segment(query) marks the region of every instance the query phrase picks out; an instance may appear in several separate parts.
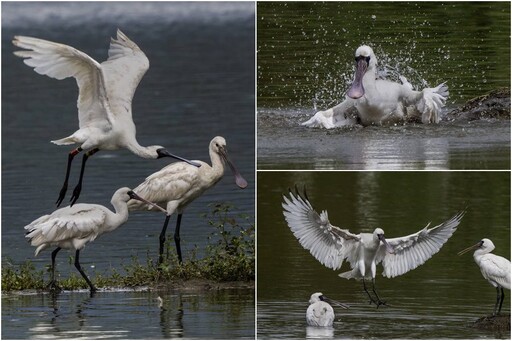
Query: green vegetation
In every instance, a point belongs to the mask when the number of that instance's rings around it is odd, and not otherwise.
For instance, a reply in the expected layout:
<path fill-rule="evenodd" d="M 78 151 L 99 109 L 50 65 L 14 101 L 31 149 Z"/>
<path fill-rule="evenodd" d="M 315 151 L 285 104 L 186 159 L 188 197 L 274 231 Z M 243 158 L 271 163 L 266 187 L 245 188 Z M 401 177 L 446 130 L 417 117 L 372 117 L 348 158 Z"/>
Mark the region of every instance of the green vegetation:
<path fill-rule="evenodd" d="M 194 279 L 201 279 L 219 282 L 234 281 L 252 281 L 255 277 L 255 234 L 254 224 L 248 215 L 236 215 L 231 213 L 234 208 L 231 204 L 222 203 L 209 205 L 211 211 L 203 216 L 209 225 L 214 228 L 208 239 L 204 257 L 199 260 L 197 256 L 198 246 L 184 260 L 183 264 L 179 264 L 172 240 L 168 240 L 163 264 L 157 266 L 157 258 L 153 259 L 148 253 L 145 261 L 141 263 L 139 259 L 133 257 L 130 264 L 123 266 L 123 275 L 116 269 L 110 269 L 108 274 L 91 276 L 91 280 L 98 288 L 107 287 L 135 287 L 139 286 L 164 287 L 178 281 L 184 281 Z M 2 266 L 2 291 L 33 289 L 39 290 L 45 289 L 48 279 L 44 280 L 44 270 L 35 270 L 34 266 L 29 260 L 17 267 L 6 261 Z M 59 285 L 62 289 L 69 290 L 87 288 L 86 284 L 79 274 L 72 272 L 70 276 L 64 279 L 59 279 Z M 51 271 L 48 265 L 47 272 Z"/>

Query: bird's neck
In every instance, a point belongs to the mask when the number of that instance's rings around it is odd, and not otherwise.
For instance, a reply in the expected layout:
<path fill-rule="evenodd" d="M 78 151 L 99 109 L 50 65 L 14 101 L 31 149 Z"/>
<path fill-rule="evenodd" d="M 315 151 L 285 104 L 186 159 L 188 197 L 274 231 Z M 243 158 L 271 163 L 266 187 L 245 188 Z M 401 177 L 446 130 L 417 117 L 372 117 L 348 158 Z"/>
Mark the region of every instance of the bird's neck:
<path fill-rule="evenodd" d="M 121 225 L 125 223 L 128 219 L 129 214 L 127 204 L 126 202 L 111 202 L 114 207 L 115 213 L 111 212 L 110 216 L 111 224 L 109 224 L 109 230 L 104 232 L 106 232 L 111 231 L 116 229 Z"/>
<path fill-rule="evenodd" d="M 156 159 L 157 155 L 155 151 L 151 150 L 147 147 L 142 146 L 141 146 L 136 140 L 132 141 L 127 145 L 127 149 L 128 149 L 133 153 L 138 156 L 142 158 L 151 159 Z"/>
<path fill-rule="evenodd" d="M 223 176 L 224 172 L 224 163 L 219 154 L 216 153 L 212 151 L 210 151 L 210 155 L 212 166 L 213 173 L 219 177 L 219 178 Z"/>

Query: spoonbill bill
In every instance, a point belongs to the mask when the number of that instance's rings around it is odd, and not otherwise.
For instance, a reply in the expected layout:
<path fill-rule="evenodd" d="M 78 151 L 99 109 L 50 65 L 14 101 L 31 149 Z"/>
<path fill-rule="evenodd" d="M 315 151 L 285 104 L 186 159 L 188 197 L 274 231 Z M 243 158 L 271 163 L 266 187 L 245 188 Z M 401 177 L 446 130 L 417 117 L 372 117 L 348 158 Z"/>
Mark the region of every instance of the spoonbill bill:
<path fill-rule="evenodd" d="M 48 247 L 58 246 L 51 254 L 52 266 L 51 280 L 48 287 L 53 291 L 60 290 L 55 279 L 55 259 L 57 254 L 62 248 L 76 250 L 74 265 L 90 287 L 91 293 L 96 291 L 96 289 L 83 270 L 79 262 L 79 254 L 86 244 L 95 240 L 98 236 L 116 229 L 128 220 L 128 212 L 127 203 L 130 199 L 142 201 L 149 205 L 156 205 L 139 196 L 130 189 L 125 187 L 117 190 L 111 200 L 115 213 L 103 206 L 94 204 L 79 204 L 58 209 L 51 214 L 42 216 L 25 226 L 26 236 L 31 245 L 36 247 L 35 256 Z"/>
<path fill-rule="evenodd" d="M 159 265 L 163 262 L 164 245 L 166 238 L 166 231 L 171 215 L 176 212 L 178 213 L 174 239 L 179 261 L 182 262 L 182 256 L 180 242 L 180 226 L 183 213 L 185 209 L 191 202 L 217 183 L 224 176 L 224 163 L 227 163 L 234 175 L 236 184 L 242 189 L 246 187 L 247 183 L 228 156 L 225 138 L 218 136 L 210 141 L 209 150 L 212 166 L 202 161 L 194 161 L 200 164 L 199 168 L 183 162 L 173 163 L 147 177 L 144 181 L 133 190 L 150 201 L 154 202 L 166 208 L 167 215 L 159 239 Z M 154 211 L 155 207 L 139 201 L 129 200 L 128 205 L 129 210 L 147 210 Z"/>
<path fill-rule="evenodd" d="M 476 244 L 463 250 L 458 253 L 459 256 L 470 251 L 475 250 L 473 256 L 475 261 L 480 268 L 480 270 L 483 276 L 490 284 L 496 288 L 497 297 L 493 313 L 494 317 L 501 312 L 502 304 L 505 297 L 503 287 L 510 290 L 511 286 L 511 262 L 507 259 L 503 257 L 495 255 L 491 253 L 495 248 L 495 246 L 491 240 L 484 238 Z"/>
<path fill-rule="evenodd" d="M 324 327 L 332 327 L 335 316 L 334 311 L 332 307 L 329 303 L 334 304 L 341 307 L 345 309 L 349 309 L 349 306 L 337 301 L 332 300 L 328 298 L 321 293 L 318 292 L 311 295 L 309 302 L 310 304 L 307 309 L 306 314 L 306 321 L 309 326 Z"/>
<path fill-rule="evenodd" d="M 70 200 L 72 206 L 78 199 L 81 191 L 86 160 L 100 150 L 114 150 L 125 148 L 141 158 L 156 159 L 163 157 L 172 157 L 199 166 L 181 157 L 172 154 L 162 146 L 155 145 L 146 147 L 139 145 L 136 138 L 136 128 L 132 118 L 132 99 L 138 84 L 149 67 L 149 61 L 140 48 L 118 29 L 116 39 L 111 39 L 108 60 L 100 64 L 88 55 L 70 46 L 36 38 L 21 36 L 14 36 L 13 45 L 27 50 L 14 51 L 14 55 L 24 58 L 24 63 L 33 68 L 35 72 L 60 80 L 73 76 L 76 80 L 79 89 L 78 106 L 79 129 L 70 136 L 50 142 L 59 145 L 79 144 L 79 146 L 69 152 L 65 180 L 56 203 L 59 207 L 66 194 L 72 161 L 77 154 L 84 150 L 79 181 Z"/>
<path fill-rule="evenodd" d="M 345 259 L 349 262 L 352 270 L 339 274 L 341 278 L 362 280 L 364 290 L 370 299 L 370 303 L 374 303 L 378 306 L 385 304 L 380 298 L 375 288 L 376 266 L 381 262 L 384 269 L 383 276 L 390 278 L 401 275 L 416 268 L 431 258 L 454 233 L 465 212 L 461 212 L 441 224 L 429 229 L 428 225 L 416 233 L 407 236 L 390 239 L 385 238 L 384 231 L 380 228 L 376 228 L 373 233 L 366 233 L 354 234 L 348 231 L 332 225 L 329 221 L 327 211 L 322 211 L 320 215 L 314 210 L 306 195 L 295 194 L 289 191 L 290 199 L 284 194 L 282 206 L 284 215 L 289 227 L 302 246 L 309 251 L 323 265 L 334 270 L 340 269 Z M 372 280 L 372 288 L 375 298 L 373 298 L 367 288 L 365 280 Z"/>
<path fill-rule="evenodd" d="M 319 127 L 328 129 L 360 123 L 364 125 L 377 125 L 400 121 L 404 120 L 408 116 L 421 116 L 422 123 L 439 123 L 441 110 L 449 94 L 447 86 L 443 83 L 434 88 L 425 88 L 420 91 L 415 91 L 405 77 L 400 77 L 402 84 L 379 78 L 377 74 L 378 60 L 370 46 L 362 45 L 355 52 L 356 69 L 353 82 L 346 94 L 345 100 L 339 104 L 324 111 L 319 111 L 310 119 L 301 125 L 309 127 Z"/>

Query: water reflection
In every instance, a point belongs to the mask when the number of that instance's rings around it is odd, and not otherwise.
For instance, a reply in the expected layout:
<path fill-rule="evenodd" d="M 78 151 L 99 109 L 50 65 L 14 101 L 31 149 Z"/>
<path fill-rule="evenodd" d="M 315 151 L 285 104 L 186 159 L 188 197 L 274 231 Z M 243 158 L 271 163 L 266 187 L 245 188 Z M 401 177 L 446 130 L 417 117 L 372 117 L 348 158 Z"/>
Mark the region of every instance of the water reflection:
<path fill-rule="evenodd" d="M 174 338 L 184 338 L 183 319 L 184 311 L 183 307 L 183 303 L 182 294 L 177 294 L 177 295 L 169 297 L 169 299 L 163 301 L 160 307 L 160 324 L 163 338 L 167 339 Z"/>
<path fill-rule="evenodd" d="M 332 327 L 318 327 L 308 326 L 306 329 L 306 335 L 308 339 L 320 339 L 333 338 L 334 334 L 334 328 Z"/>

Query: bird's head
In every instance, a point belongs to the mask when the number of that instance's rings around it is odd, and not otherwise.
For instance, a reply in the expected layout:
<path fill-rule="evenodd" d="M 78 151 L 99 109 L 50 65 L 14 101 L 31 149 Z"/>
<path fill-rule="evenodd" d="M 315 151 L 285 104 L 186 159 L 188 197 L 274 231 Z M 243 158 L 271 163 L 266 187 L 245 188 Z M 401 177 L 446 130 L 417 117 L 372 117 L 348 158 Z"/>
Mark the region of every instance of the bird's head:
<path fill-rule="evenodd" d="M 317 302 L 322 301 L 324 300 L 323 295 L 321 292 L 317 292 L 317 293 L 312 294 L 310 298 L 309 303 L 312 304 Z"/>
<path fill-rule="evenodd" d="M 488 253 L 494 250 L 495 249 L 495 245 L 493 243 L 490 239 L 484 238 L 474 245 L 471 246 L 459 252 L 458 253 L 459 256 L 473 250 L 476 250 L 475 254 L 479 253 L 483 254 Z"/>
<path fill-rule="evenodd" d="M 393 247 L 389 244 L 385 238 L 385 235 L 383 229 L 379 228 L 376 228 L 373 233 L 374 239 L 376 239 L 381 242 L 386 247 L 386 251 L 391 254 L 395 253 L 395 251 Z"/>
<path fill-rule="evenodd" d="M 226 141 L 222 136 L 217 136 L 211 140 L 210 145 L 210 152 L 219 155 L 223 162 L 229 166 L 231 170 L 235 177 L 235 181 L 238 186 L 243 189 L 247 187 L 247 182 L 238 171 L 236 167 L 229 157 L 227 151 L 226 145 Z"/>
<path fill-rule="evenodd" d="M 353 99 L 361 98 L 365 94 L 365 90 L 363 84 L 363 77 L 369 69 L 375 72 L 377 65 L 377 59 L 373 51 L 370 47 L 366 45 L 362 45 L 356 50 L 355 57 L 356 65 L 356 69 L 353 82 L 351 86 L 347 92 L 347 96 Z"/>

